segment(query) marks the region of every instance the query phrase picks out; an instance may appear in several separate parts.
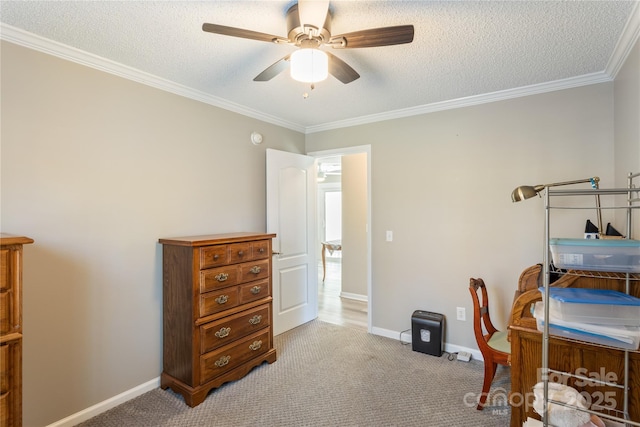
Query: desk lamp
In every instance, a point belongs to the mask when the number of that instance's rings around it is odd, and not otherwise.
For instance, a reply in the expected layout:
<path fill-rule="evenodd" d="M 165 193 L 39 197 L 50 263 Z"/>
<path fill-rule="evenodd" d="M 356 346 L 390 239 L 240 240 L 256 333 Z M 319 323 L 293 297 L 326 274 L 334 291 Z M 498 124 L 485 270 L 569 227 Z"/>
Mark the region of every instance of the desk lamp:
<path fill-rule="evenodd" d="M 599 189 L 599 182 L 600 178 L 596 176 L 591 178 L 547 184 L 532 186 L 520 186 L 513 190 L 511 197 L 513 202 L 518 202 L 532 197 L 539 194 L 544 188 L 551 187 L 569 185 L 590 182 L 593 189 Z M 598 225 L 598 232 L 601 236 L 603 233 L 601 213 L 600 197 L 598 193 L 596 196 L 597 217 Z"/>

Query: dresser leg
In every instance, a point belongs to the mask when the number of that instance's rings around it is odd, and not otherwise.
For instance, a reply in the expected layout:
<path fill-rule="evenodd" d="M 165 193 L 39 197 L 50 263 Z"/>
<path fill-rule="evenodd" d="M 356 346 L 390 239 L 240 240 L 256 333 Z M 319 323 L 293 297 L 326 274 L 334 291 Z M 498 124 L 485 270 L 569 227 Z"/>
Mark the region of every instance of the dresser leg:
<path fill-rule="evenodd" d="M 206 397 L 208 392 L 211 389 L 203 389 L 201 388 L 195 389 L 187 385 L 165 373 L 162 373 L 160 387 L 163 389 L 171 388 L 176 393 L 181 395 L 188 406 L 194 407 L 203 402 Z"/>

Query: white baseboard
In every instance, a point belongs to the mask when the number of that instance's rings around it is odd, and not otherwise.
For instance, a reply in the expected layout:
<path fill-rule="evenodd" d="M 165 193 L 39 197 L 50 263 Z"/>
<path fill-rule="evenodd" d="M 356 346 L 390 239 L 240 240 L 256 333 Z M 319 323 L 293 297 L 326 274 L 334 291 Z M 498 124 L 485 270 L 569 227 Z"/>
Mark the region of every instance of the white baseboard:
<path fill-rule="evenodd" d="M 401 331 L 403 332 L 389 330 L 381 328 L 373 327 L 371 331 L 372 334 L 378 335 L 408 343 L 412 343 L 412 335 L 411 330 Z M 482 361 L 484 360 L 480 351 L 477 349 L 470 348 L 445 342 L 445 346 L 444 351 L 451 353 L 456 353 L 462 351 L 472 353 L 473 359 Z"/>
<path fill-rule="evenodd" d="M 368 302 L 368 298 L 366 295 L 356 294 L 345 292 L 341 292 L 339 297 L 343 298 L 355 300 L 364 302 Z"/>
<path fill-rule="evenodd" d="M 88 420 L 102 413 L 138 396 L 159 387 L 160 385 L 160 376 L 147 382 L 137 386 L 120 394 L 92 406 L 47 426 L 48 427 L 71 427 Z"/>
<path fill-rule="evenodd" d="M 371 332 L 372 334 L 394 339 L 396 340 L 400 340 L 400 332 L 385 329 L 376 327 L 372 327 Z M 402 341 L 407 342 L 404 337 L 408 334 L 403 334 Z M 408 342 L 411 342 L 410 332 L 409 334 L 409 338 Z"/>

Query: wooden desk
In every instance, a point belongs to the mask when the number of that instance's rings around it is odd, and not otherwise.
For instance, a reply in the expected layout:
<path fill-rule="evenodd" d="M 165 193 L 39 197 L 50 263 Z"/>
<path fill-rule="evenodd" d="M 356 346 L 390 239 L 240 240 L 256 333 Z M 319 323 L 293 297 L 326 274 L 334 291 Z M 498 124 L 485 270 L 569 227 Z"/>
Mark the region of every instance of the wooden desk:
<path fill-rule="evenodd" d="M 321 242 L 322 246 L 322 253 L 323 277 L 322 281 L 324 282 L 326 274 L 326 265 L 325 252 L 327 249 L 331 255 L 335 251 L 341 251 L 341 240 L 335 240 L 329 241 Z"/>
<path fill-rule="evenodd" d="M 537 330 L 535 320 L 530 314 L 529 306 L 542 298 L 540 292 L 534 289 L 523 293 L 517 297 L 512 309 L 509 328 L 511 339 L 511 384 L 510 403 L 512 407 L 511 416 L 511 427 L 521 427 L 527 417 L 540 418 L 533 410 L 532 404 L 534 399 L 532 390 L 534 385 L 541 381 L 542 333 Z M 549 340 L 549 369 L 575 374 L 579 368 L 584 376 L 593 378 L 597 375 L 615 375 L 619 384 L 624 382 L 624 351 L 579 341 L 570 340 L 551 336 Z M 619 388 L 593 384 L 572 378 L 567 378 L 566 383 L 581 392 L 586 392 L 592 399 L 592 404 L 597 403 L 604 405 L 614 402 L 616 410 L 622 410 L 623 401 L 623 390 Z M 640 421 L 640 351 L 629 352 L 629 414 L 632 421 Z M 565 275 L 551 286 L 610 289 L 623 291 L 624 281 L 619 279 L 595 278 Z M 632 287 L 632 295 L 640 297 L 640 284 L 636 282 Z"/>

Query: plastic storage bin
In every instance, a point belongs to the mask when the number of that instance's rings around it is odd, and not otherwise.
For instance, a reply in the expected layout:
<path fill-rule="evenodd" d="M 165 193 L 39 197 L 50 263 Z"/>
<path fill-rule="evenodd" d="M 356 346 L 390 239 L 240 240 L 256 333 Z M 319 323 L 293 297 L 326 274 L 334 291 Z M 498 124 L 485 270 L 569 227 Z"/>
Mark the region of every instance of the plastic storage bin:
<path fill-rule="evenodd" d="M 640 346 L 640 327 L 636 326 L 618 325 L 611 325 L 607 326 L 580 322 L 568 322 L 557 319 L 550 313 L 549 334 L 558 336 L 587 342 L 630 350 L 637 350 Z M 544 329 L 544 302 L 540 301 L 535 304 L 534 314 L 536 321 L 537 329 L 542 333 Z"/>
<path fill-rule="evenodd" d="M 627 239 L 566 239 L 554 238 L 549 241 L 554 265 L 559 268 L 566 269 L 577 269 L 593 271 L 624 272 L 640 272 L 640 241 Z"/>
<path fill-rule="evenodd" d="M 621 325 L 640 326 L 640 299 L 617 291 L 601 289 L 565 288 L 556 288 L 550 287 L 549 310 L 551 317 L 566 321 L 576 322 L 595 323 L 605 325 Z M 539 289 L 544 295 L 544 287 Z"/>

